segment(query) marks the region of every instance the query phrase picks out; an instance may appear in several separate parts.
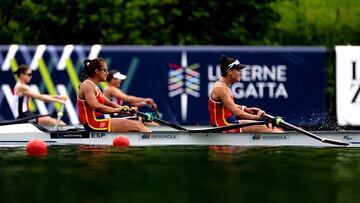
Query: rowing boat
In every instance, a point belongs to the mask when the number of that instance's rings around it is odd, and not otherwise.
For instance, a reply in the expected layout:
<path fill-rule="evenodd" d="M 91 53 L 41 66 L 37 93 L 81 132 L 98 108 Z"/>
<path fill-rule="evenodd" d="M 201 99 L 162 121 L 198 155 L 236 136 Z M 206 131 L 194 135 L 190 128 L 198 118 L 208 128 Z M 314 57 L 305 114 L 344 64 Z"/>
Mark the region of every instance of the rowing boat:
<path fill-rule="evenodd" d="M 200 145 L 204 146 L 215 145 L 242 146 L 300 146 L 323 147 L 338 146 L 332 144 L 320 142 L 319 141 L 301 133 L 291 131 L 281 134 L 263 133 L 231 133 L 195 131 L 186 132 L 167 127 L 155 127 L 151 128 L 152 132 L 142 133 L 138 132 L 124 133 L 92 132 L 85 131 L 82 127 L 74 126 L 61 127 L 56 130 L 52 130 L 30 123 L 23 123 L 19 124 L 5 125 L 0 126 L 0 146 L 24 146 L 29 140 L 37 138 L 41 139 L 49 145 L 66 145 L 70 144 L 79 145 L 112 145 L 113 140 L 116 136 L 121 135 L 126 136 L 130 142 L 130 146 L 163 146 L 186 145 Z M 349 143 L 349 147 L 360 147 L 360 131 L 334 131 L 330 132 L 320 131 L 314 133 L 327 138 L 338 140 Z"/>

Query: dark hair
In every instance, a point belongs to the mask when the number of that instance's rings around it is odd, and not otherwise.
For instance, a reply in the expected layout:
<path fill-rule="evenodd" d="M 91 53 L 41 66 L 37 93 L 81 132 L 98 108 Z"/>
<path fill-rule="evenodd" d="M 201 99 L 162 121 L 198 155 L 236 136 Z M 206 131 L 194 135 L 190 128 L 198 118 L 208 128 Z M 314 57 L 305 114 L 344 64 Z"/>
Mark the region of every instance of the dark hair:
<path fill-rule="evenodd" d="M 17 70 L 12 73 L 19 77 L 21 73 L 22 74 L 25 74 L 28 69 L 29 71 L 30 67 L 26 65 L 20 65 L 17 69 Z"/>
<path fill-rule="evenodd" d="M 114 74 L 118 72 L 117 70 L 110 70 L 108 74 L 106 79 L 108 83 L 109 82 L 113 79 Z"/>
<path fill-rule="evenodd" d="M 224 55 L 221 55 L 219 59 L 219 63 L 221 71 L 221 75 L 224 76 L 226 75 L 228 70 L 229 70 L 229 64 L 230 64 L 236 61 L 236 59 L 228 57 Z"/>
<path fill-rule="evenodd" d="M 83 63 L 84 65 L 83 71 L 80 80 L 80 82 L 83 82 L 85 80 L 89 77 L 93 76 L 95 74 L 95 70 L 98 69 L 102 68 L 102 65 L 107 62 L 104 59 L 100 58 L 96 58 L 94 59 L 85 59 Z"/>

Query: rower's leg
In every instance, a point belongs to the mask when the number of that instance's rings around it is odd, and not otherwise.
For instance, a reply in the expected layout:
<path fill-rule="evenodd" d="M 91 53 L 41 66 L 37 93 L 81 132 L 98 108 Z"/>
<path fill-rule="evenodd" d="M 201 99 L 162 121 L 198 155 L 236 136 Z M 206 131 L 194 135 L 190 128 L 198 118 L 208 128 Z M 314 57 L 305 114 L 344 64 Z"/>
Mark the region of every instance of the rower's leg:
<path fill-rule="evenodd" d="M 150 132 L 150 131 L 142 122 L 135 120 L 130 120 L 123 118 L 111 118 L 110 121 L 111 128 L 110 131 L 113 132 Z"/>
<path fill-rule="evenodd" d="M 161 126 L 159 124 L 153 121 L 151 122 L 147 122 L 143 123 L 146 125 L 144 126 L 150 127 L 154 127 Z"/>
<path fill-rule="evenodd" d="M 272 126 L 268 127 L 265 125 L 257 125 L 253 126 L 250 126 L 242 128 L 242 132 L 251 133 L 257 132 L 262 133 L 283 133 L 284 131 L 280 128 L 276 127 L 274 128 L 270 127 Z M 242 120 L 239 122 L 244 123 L 254 122 L 255 121 L 249 120 Z"/>

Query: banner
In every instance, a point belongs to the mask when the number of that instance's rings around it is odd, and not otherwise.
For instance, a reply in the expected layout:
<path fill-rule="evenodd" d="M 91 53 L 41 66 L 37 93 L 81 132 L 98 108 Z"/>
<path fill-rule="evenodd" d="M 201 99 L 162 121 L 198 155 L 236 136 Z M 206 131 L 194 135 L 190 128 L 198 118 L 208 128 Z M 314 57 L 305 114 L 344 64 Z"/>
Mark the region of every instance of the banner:
<path fill-rule="evenodd" d="M 1 66 L 0 83 L 1 87 L 0 98 L 0 119 L 14 119 L 10 107 L 11 90 L 16 81 L 11 71 L 16 69 L 19 64 L 29 64 L 33 71 L 31 86 L 34 90 L 44 93 L 66 95 L 70 98 L 66 106 L 65 119 L 69 124 L 78 124 L 76 101 L 76 95 L 84 59 L 89 58 L 102 57 L 107 61 L 109 69 L 116 69 L 127 75 L 127 79 L 122 82 L 121 89 L 126 93 L 137 96 L 153 98 L 158 105 L 166 120 L 184 125 L 209 125 L 209 116 L 207 106 L 209 91 L 214 83 L 220 78 L 220 71 L 218 61 L 221 54 L 239 59 L 241 63 L 250 65 L 242 71 L 241 81 L 232 85 L 231 89 L 236 103 L 243 105 L 260 107 L 270 114 L 282 116 L 288 121 L 300 125 L 319 125 L 324 121 L 326 110 L 326 49 L 322 47 L 256 47 L 212 46 L 187 46 L 183 47 L 171 46 L 103 46 L 99 45 L 89 46 L 68 45 L 64 46 L 41 45 L 37 46 L 13 45 L 9 46 L 0 46 L 0 62 Z M 43 114 L 55 112 L 60 106 L 32 100 L 31 105 L 31 110 Z M 107 84 L 100 84 L 101 89 Z"/>
<path fill-rule="evenodd" d="M 336 46 L 335 51 L 336 49 L 336 98 L 337 116 L 337 120 L 338 124 L 343 126 L 348 125 L 360 125 L 360 60 L 360 46 Z"/>

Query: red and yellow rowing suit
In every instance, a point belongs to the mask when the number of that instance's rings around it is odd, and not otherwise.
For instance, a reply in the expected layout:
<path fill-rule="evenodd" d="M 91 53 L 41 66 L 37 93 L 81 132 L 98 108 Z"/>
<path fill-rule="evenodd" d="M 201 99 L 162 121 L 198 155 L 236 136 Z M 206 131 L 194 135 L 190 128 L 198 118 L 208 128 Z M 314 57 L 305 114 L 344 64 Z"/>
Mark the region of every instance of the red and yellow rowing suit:
<path fill-rule="evenodd" d="M 219 102 L 215 101 L 209 96 L 208 104 L 208 108 L 210 117 L 210 122 L 213 127 L 227 126 L 229 125 L 238 124 L 240 123 L 231 112 L 223 103 L 224 102 Z M 241 132 L 241 128 L 237 128 L 239 129 L 234 129 L 226 131 L 224 132 Z"/>
<path fill-rule="evenodd" d="M 109 118 L 105 118 L 105 115 L 101 113 L 96 111 L 91 107 L 87 104 L 86 100 L 83 100 L 79 98 L 77 98 L 77 103 L 79 114 L 81 124 L 83 124 L 85 128 L 90 128 L 90 130 L 99 131 L 105 131 L 110 132 L 110 122 Z M 96 98 L 99 103 L 104 104 L 105 102 L 105 98 L 100 89 L 96 86 L 97 93 Z"/>

